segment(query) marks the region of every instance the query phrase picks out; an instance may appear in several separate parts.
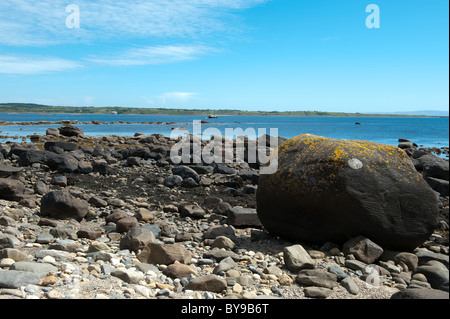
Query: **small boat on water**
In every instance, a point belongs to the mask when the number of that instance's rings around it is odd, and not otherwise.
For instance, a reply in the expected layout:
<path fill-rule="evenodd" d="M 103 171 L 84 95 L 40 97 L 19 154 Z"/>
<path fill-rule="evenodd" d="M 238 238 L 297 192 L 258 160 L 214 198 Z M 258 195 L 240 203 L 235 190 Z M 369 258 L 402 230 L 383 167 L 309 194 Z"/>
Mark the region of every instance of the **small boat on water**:
<path fill-rule="evenodd" d="M 219 118 L 215 115 L 212 114 L 207 117 L 210 119 L 215 119 Z"/>

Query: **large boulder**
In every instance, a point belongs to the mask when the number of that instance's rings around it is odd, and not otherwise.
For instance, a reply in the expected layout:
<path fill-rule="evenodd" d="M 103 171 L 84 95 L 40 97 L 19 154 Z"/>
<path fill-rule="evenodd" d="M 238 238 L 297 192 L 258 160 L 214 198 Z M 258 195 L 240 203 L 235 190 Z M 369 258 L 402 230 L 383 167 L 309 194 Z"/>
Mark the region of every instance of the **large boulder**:
<path fill-rule="evenodd" d="M 404 251 L 412 250 L 428 239 L 436 227 L 439 210 L 436 195 L 416 170 L 411 161 L 404 151 L 396 147 L 370 142 L 331 139 L 307 134 L 295 137 L 283 144 L 272 154 L 272 158 L 278 157 L 278 170 L 273 174 L 261 175 L 257 195 L 258 215 L 265 228 L 274 234 L 293 240 L 315 243 L 335 242 L 341 244 L 354 237 L 365 236 L 385 248 Z"/>
<path fill-rule="evenodd" d="M 74 219 L 80 221 L 88 214 L 89 210 L 89 204 L 85 201 L 74 197 L 70 194 L 66 192 L 62 191 L 55 191 L 46 194 L 41 201 L 41 212 L 42 216 L 46 216 L 51 217 L 57 219 Z"/>

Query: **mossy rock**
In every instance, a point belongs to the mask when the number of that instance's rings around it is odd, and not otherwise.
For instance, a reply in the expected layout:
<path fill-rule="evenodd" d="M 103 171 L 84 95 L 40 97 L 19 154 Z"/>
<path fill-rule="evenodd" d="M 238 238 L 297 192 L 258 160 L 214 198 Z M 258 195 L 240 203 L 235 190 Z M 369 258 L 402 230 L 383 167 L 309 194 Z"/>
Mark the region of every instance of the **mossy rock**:
<path fill-rule="evenodd" d="M 320 244 L 329 241 L 341 244 L 351 238 L 361 235 L 365 236 L 387 249 L 412 250 L 428 239 L 436 227 L 439 210 L 436 195 L 416 170 L 408 156 L 398 147 L 363 141 L 333 139 L 306 134 L 295 137 L 281 145 L 271 157 L 278 157 L 278 169 L 274 174 L 261 175 L 257 193 L 257 204 L 259 218 L 266 229 L 273 234 L 290 239 Z"/>

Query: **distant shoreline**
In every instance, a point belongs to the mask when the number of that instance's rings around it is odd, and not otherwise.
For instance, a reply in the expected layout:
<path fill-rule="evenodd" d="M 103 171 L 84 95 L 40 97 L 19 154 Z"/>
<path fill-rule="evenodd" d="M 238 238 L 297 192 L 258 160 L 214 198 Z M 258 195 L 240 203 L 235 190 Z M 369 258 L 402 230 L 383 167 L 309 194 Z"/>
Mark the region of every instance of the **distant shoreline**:
<path fill-rule="evenodd" d="M 111 107 L 81 107 L 59 106 L 52 106 L 33 104 L 7 103 L 9 104 L 0 104 L 0 113 L 13 114 L 66 114 L 71 116 L 87 114 L 90 115 L 159 115 L 172 116 L 176 115 L 185 116 L 202 116 L 207 117 L 212 114 L 218 117 L 233 116 L 275 116 L 298 117 L 353 117 L 360 118 L 367 117 L 390 118 L 449 118 L 449 116 L 429 115 L 388 114 L 377 114 L 357 113 L 335 112 L 309 111 L 251 111 L 229 110 L 210 110 L 188 109 L 143 108 Z"/>

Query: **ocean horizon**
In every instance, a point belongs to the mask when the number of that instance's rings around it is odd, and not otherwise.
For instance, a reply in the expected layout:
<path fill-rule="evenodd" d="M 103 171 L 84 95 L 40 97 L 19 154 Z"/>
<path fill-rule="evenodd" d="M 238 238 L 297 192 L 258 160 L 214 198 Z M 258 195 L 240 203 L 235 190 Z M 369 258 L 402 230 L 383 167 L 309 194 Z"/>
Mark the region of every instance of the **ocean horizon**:
<path fill-rule="evenodd" d="M 34 134 L 45 135 L 47 128 L 57 128 L 61 126 L 58 122 L 67 120 L 79 122 L 75 125 L 83 130 L 86 136 L 102 136 L 107 135 L 132 136 L 136 133 L 148 135 L 159 134 L 170 136 L 174 128 L 184 128 L 193 134 L 194 121 L 205 121 L 200 128 L 196 127 L 196 132 L 208 133 L 204 130 L 213 128 L 219 131 L 223 136 L 228 131 L 240 128 L 252 138 L 265 134 L 271 134 L 271 129 L 277 129 L 278 136 L 289 138 L 303 134 L 309 134 L 339 139 L 362 140 L 397 146 L 400 138 L 408 139 L 422 147 L 436 147 L 440 148 L 449 146 L 449 118 L 391 117 L 310 117 L 278 116 L 221 116 L 216 119 L 210 119 L 206 116 L 190 115 L 140 115 L 86 114 L 6 113 L 0 113 L 0 120 L 11 123 L 5 126 L 0 125 L 1 142 L 20 140 Z M 31 122 L 35 123 L 40 121 L 51 122 L 56 124 L 30 125 L 11 124 L 12 123 Z M 91 121 L 97 121 L 107 124 L 94 125 Z M 251 136 L 253 131 L 257 136 Z"/>

